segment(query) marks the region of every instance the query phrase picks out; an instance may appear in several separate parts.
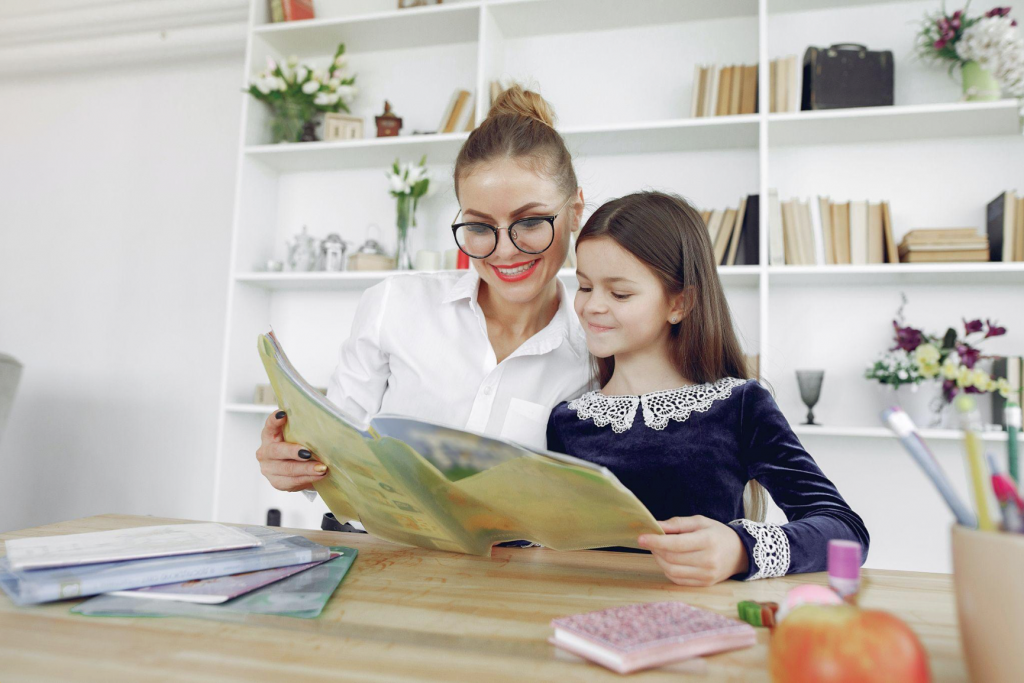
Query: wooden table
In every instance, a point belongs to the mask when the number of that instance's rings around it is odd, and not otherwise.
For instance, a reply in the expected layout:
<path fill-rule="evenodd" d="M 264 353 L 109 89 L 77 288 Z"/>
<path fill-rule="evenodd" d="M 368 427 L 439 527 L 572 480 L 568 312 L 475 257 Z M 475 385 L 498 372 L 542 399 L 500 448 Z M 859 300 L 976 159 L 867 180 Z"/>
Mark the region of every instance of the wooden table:
<path fill-rule="evenodd" d="M 0 591 L 0 681 L 260 681 L 413 680 L 560 681 L 622 680 L 619 676 L 548 645 L 551 618 L 635 602 L 678 600 L 733 616 L 739 599 L 778 600 L 797 583 L 826 583 L 824 574 L 809 574 L 745 583 L 729 581 L 707 589 L 680 588 L 668 582 L 649 556 L 606 552 L 557 552 L 545 549 L 496 548 L 491 559 L 402 547 L 362 534 L 295 530 L 318 543 L 358 547 L 359 557 L 321 616 L 314 620 L 251 615 L 246 623 L 179 618 L 90 618 L 68 612 L 77 600 L 18 609 Z M 936 681 L 967 680 L 960 647 L 950 575 L 866 570 L 861 605 L 891 611 L 907 622 L 924 642 Z M 703 661 L 634 674 L 631 680 L 709 680 L 766 681 L 768 630 L 758 628 L 758 644 L 753 648 L 712 656 Z M 0 539 L 93 531 L 181 522 L 153 517 L 102 515 L 0 535 Z M 704 670 L 686 677 L 687 667 Z"/>

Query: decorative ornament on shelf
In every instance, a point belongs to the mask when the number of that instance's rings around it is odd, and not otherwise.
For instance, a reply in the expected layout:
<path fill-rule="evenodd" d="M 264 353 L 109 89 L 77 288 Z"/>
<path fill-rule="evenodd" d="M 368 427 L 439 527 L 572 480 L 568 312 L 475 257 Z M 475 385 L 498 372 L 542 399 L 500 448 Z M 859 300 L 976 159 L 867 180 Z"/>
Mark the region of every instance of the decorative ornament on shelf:
<path fill-rule="evenodd" d="M 247 92 L 255 98 L 268 104 L 271 110 L 270 126 L 273 143 L 316 141 L 316 115 L 323 113 L 351 112 L 348 106 L 359 92 L 355 84 L 356 75 L 346 76 L 343 72 L 346 62 L 344 42 L 338 46 L 328 69 L 317 69 L 308 64 L 300 63 L 294 55 L 284 63 L 276 63 L 273 58 L 267 57 L 267 68 L 253 78 Z"/>
<path fill-rule="evenodd" d="M 388 137 L 397 136 L 402 127 L 402 119 L 393 113 L 389 101 L 385 100 L 383 114 L 374 118 L 377 128 L 377 137 Z"/>
<path fill-rule="evenodd" d="M 425 195 L 429 187 L 429 177 L 425 166 L 426 154 L 417 165 L 410 162 L 401 164 L 397 158 L 386 174 L 390 184 L 390 194 L 397 199 L 396 224 L 398 238 L 396 254 L 397 270 L 413 270 L 413 262 L 408 243 L 409 227 L 416 227 L 416 211 L 419 199 Z"/>
<path fill-rule="evenodd" d="M 903 295 L 903 302 L 893 323 L 895 345 L 867 368 L 865 376 L 895 390 L 902 386 L 918 384 L 927 381 L 941 382 L 941 393 L 929 404 L 933 414 L 931 426 L 940 426 L 946 408 L 959 393 L 998 393 L 1005 398 L 1010 394 L 1010 383 L 1004 378 L 996 379 L 978 365 L 980 361 L 994 357 L 982 355 L 978 344 L 989 338 L 1007 334 L 1005 329 L 992 320 L 962 320 L 963 334 L 951 327 L 940 337 L 903 324 L 902 311 L 907 299 Z"/>
<path fill-rule="evenodd" d="M 963 10 L 958 10 L 949 15 L 945 15 L 945 9 L 927 14 L 922 22 L 917 39 L 917 52 L 923 59 L 939 62 L 949 62 L 950 75 L 959 66 L 961 71 L 964 100 L 969 101 L 993 101 L 1003 96 L 1024 98 L 1024 39 L 1015 20 L 1009 18 L 1010 7 L 995 7 L 981 16 L 967 17 L 968 1 Z"/>
<path fill-rule="evenodd" d="M 801 399 L 808 409 L 807 420 L 803 425 L 816 426 L 820 426 L 821 423 L 814 421 L 813 408 L 819 400 L 824 373 L 824 370 L 796 370 L 796 372 Z"/>

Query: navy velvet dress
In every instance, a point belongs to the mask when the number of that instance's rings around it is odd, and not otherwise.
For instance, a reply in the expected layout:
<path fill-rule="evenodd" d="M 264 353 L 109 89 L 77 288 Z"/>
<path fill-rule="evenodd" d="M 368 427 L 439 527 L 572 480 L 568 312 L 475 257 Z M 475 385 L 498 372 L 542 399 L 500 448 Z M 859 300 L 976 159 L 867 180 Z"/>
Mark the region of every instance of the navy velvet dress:
<path fill-rule="evenodd" d="M 747 579 L 826 570 L 828 540 L 839 539 L 859 541 L 865 558 L 870 538 L 861 518 L 851 509 L 798 440 L 769 392 L 754 380 L 724 378 L 715 382 L 637 396 L 608 396 L 592 391 L 573 401 L 557 405 L 550 415 L 547 432 L 548 448 L 605 466 L 645 504 L 658 521 L 678 516 L 702 515 L 730 525 L 739 535 L 750 559 L 750 572 L 732 578 Z M 748 480 L 756 480 L 765 487 L 790 521 L 782 526 L 744 520 L 743 491 Z"/>

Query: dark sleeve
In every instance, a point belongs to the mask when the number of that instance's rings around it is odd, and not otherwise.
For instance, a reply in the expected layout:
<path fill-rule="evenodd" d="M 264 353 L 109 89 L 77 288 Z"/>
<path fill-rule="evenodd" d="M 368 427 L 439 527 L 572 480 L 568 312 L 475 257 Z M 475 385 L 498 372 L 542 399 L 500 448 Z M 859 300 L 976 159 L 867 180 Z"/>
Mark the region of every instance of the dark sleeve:
<path fill-rule="evenodd" d="M 739 441 L 750 479 L 756 480 L 766 488 L 789 521 L 780 527 L 762 526 L 748 522 L 732 525 L 743 541 L 751 561 L 748 575 L 733 578 L 751 579 L 762 568 L 767 575 L 779 575 L 778 568 L 785 566 L 786 542 L 788 542 L 788 573 L 825 571 L 828 540 L 835 539 L 858 541 L 863 548 L 862 561 L 866 558 L 870 537 L 861 518 L 849 507 L 836 488 L 805 450 L 769 392 L 755 382 L 747 382 L 742 391 Z M 758 567 L 754 557 L 762 558 L 765 567 Z"/>
<path fill-rule="evenodd" d="M 565 446 L 558 428 L 558 419 L 556 415 L 563 404 L 556 405 L 549 416 L 546 433 L 547 443 L 547 450 L 559 453 L 566 454 Z"/>

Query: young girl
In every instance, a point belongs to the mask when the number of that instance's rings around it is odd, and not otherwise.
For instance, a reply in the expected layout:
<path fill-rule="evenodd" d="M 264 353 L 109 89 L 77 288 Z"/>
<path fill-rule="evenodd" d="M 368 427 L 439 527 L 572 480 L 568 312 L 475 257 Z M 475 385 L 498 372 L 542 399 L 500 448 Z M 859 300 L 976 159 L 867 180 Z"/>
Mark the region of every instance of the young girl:
<path fill-rule="evenodd" d="M 753 579 L 826 569 L 827 541 L 837 538 L 859 541 L 867 551 L 869 539 L 866 528 L 800 444 L 769 392 L 748 376 L 718 275 L 708 232 L 697 211 L 681 198 L 657 192 L 640 192 L 600 206 L 583 228 L 577 242 L 578 281 L 575 308 L 596 363 L 600 389 L 556 406 L 549 419 L 547 447 L 606 466 L 648 507 L 667 535 L 640 535 L 638 545 L 650 551 L 668 578 L 679 585 L 708 586 L 728 578 Z M 763 484 L 790 520 L 781 526 L 744 518 L 744 490 L 749 481 L 754 518 L 764 519 Z"/>

